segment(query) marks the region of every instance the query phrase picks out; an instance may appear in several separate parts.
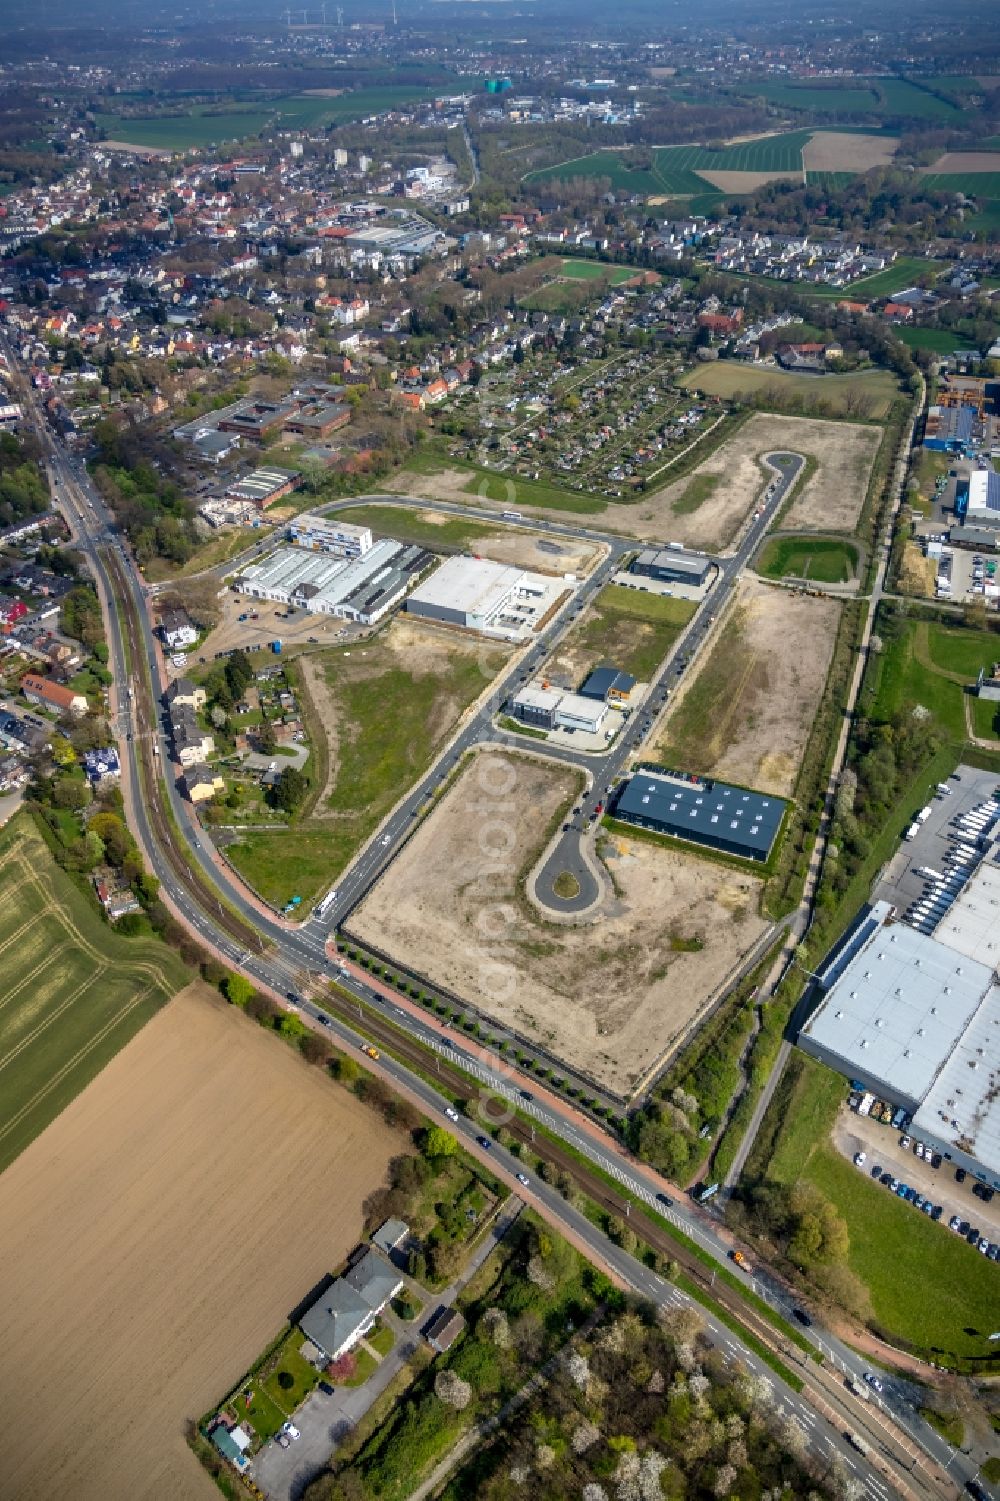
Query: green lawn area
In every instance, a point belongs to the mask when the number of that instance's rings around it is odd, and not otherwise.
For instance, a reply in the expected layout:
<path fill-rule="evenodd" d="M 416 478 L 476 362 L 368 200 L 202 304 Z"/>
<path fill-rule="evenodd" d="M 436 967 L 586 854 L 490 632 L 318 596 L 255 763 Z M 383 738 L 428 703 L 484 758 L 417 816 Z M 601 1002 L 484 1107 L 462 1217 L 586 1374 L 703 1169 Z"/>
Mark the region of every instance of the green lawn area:
<path fill-rule="evenodd" d="M 278 1408 L 290 1415 L 312 1391 L 320 1379 L 319 1371 L 303 1358 L 300 1352 L 305 1336 L 297 1329 L 291 1329 L 274 1360 L 274 1370 L 263 1383 L 264 1389 Z M 292 1377 L 292 1383 L 289 1387 L 281 1377 Z"/>
<path fill-rule="evenodd" d="M 250 1403 L 247 1407 L 242 1393 L 235 1399 L 233 1404 L 241 1423 L 250 1425 L 262 1443 L 273 1437 L 281 1428 L 287 1419 L 285 1412 L 279 1407 L 264 1387 L 255 1380 L 247 1387 L 251 1394 Z"/>
<path fill-rule="evenodd" d="M 981 698 L 977 695 L 971 698 L 973 724 L 975 733 L 979 738 L 1000 740 L 1000 705 L 997 701 Z"/>
<path fill-rule="evenodd" d="M 909 348 L 921 348 L 937 353 L 950 354 L 958 350 L 968 349 L 970 345 L 968 340 L 958 333 L 945 329 L 918 327 L 902 327 L 897 330 L 898 336 Z"/>
<path fill-rule="evenodd" d="M 695 511 L 712 496 L 721 484 L 724 477 L 719 474 L 704 473 L 693 475 L 683 494 L 672 504 L 672 512 L 676 515 L 688 515 Z"/>
<path fill-rule="evenodd" d="M 892 266 L 852 283 L 847 288 L 817 287 L 813 289 L 816 295 L 828 299 L 868 300 L 902 291 L 923 277 L 937 278 L 943 268 L 940 262 L 914 257 L 899 257 Z"/>
<path fill-rule="evenodd" d="M 395 1337 L 392 1329 L 388 1325 L 378 1322 L 375 1327 L 366 1337 L 366 1342 L 380 1355 L 384 1358 L 392 1349 L 395 1342 Z"/>
<path fill-rule="evenodd" d="M 803 537 L 786 537 L 774 539 L 767 543 L 756 566 L 756 571 L 764 576 L 775 579 L 791 577 L 830 583 L 847 582 L 856 575 L 858 566 L 858 550 L 852 544 L 831 538 Z"/>
<path fill-rule="evenodd" d="M 878 659 L 873 715 L 881 722 L 892 718 L 903 705 L 921 705 L 932 713 L 951 740 L 961 742 L 966 737 L 962 685 L 949 681 L 924 666 L 925 653 L 919 649 L 927 639 L 927 623 L 911 620 L 901 624 L 896 633 L 884 642 L 884 651 Z"/>
<path fill-rule="evenodd" d="M 348 1387 L 359 1387 L 369 1380 L 378 1368 L 378 1364 L 374 1357 L 365 1349 L 359 1346 L 352 1352 L 356 1360 L 356 1365 L 353 1375 L 345 1379 L 341 1384 Z"/>
<path fill-rule="evenodd" d="M 694 602 L 611 584 L 602 590 L 586 614 L 567 636 L 563 648 L 581 654 L 591 667 L 607 660 L 642 682 L 648 681 L 696 609 Z"/>
<path fill-rule="evenodd" d="M 964 221 L 965 227 L 975 232 L 987 235 L 1000 235 L 1000 194 L 993 198 L 979 198 L 977 205 L 977 212 L 967 215 Z"/>
<path fill-rule="evenodd" d="M 981 667 L 988 669 L 1000 658 L 1000 634 L 985 631 L 951 628 L 933 622 L 929 627 L 929 652 L 931 663 L 947 671 L 960 674 L 971 682 L 975 680 Z"/>
<path fill-rule="evenodd" d="M 790 397 L 826 402 L 833 414 L 844 413 L 849 396 L 864 393 L 871 398 L 871 417 L 883 417 L 899 388 L 897 377 L 888 371 L 879 369 L 856 374 L 811 376 L 778 370 L 758 369 L 738 361 L 721 360 L 696 366 L 681 378 L 680 384 L 687 388 L 729 399 L 740 393 L 773 393 L 778 405 Z"/>
<path fill-rule="evenodd" d="M 876 1320 L 888 1333 L 909 1341 L 923 1352 L 970 1356 L 984 1353 L 983 1336 L 966 1334 L 966 1329 L 991 1330 L 996 1303 L 996 1269 L 963 1242 L 875 1183 L 833 1148 L 829 1135 L 839 1104 L 847 1098 L 848 1082 L 821 1064 L 796 1051 L 769 1109 L 749 1166 L 747 1176 L 790 1184 L 803 1177 L 814 1184 L 836 1207 L 847 1223 L 849 1236 L 848 1264 L 868 1287 Z"/>
<path fill-rule="evenodd" d="M 419 512 L 429 510 L 429 505 L 420 503 L 408 506 L 402 500 L 399 506 L 374 505 L 353 507 L 336 513 L 337 519 L 363 526 L 369 526 L 373 533 L 432 548 L 444 546 L 463 549 L 487 538 L 497 537 L 499 528 L 459 517 L 449 517 L 440 523 L 423 519 Z M 510 527 L 503 527 L 504 535 L 509 531 Z"/>
<path fill-rule="evenodd" d="M 598 261 L 570 259 L 562 261 L 561 275 L 573 279 L 591 280 L 607 278 L 613 287 L 636 276 L 638 271 L 633 267 L 618 266 Z"/>
<path fill-rule="evenodd" d="M 0 1067 L 4 1083 L 0 1101 L 0 1171 L 13 1161 L 190 977 L 177 955 L 157 939 L 121 937 L 105 923 L 81 890 L 58 868 L 30 815 L 20 813 L 0 833 L 0 949 L 5 954 L 0 989 Z"/>
<path fill-rule="evenodd" d="M 473 469 L 465 488 L 466 493 L 503 504 L 512 509 L 526 506 L 569 511 L 582 514 L 598 514 L 606 510 L 606 502 L 583 493 L 576 493 L 542 481 L 529 480 L 512 473 L 497 474 L 487 470 Z"/>
<path fill-rule="evenodd" d="M 336 708 L 337 729 L 332 784 L 314 812 L 306 811 L 289 828 L 248 832 L 226 848 L 227 855 L 255 889 L 269 902 L 281 907 L 296 893 L 307 903 L 329 887 L 400 796 L 419 778 L 467 705 L 482 691 L 508 655 L 504 650 L 458 639 L 430 646 L 416 671 L 408 648 L 395 649 L 393 627 L 367 644 L 322 653 L 328 694 Z"/>

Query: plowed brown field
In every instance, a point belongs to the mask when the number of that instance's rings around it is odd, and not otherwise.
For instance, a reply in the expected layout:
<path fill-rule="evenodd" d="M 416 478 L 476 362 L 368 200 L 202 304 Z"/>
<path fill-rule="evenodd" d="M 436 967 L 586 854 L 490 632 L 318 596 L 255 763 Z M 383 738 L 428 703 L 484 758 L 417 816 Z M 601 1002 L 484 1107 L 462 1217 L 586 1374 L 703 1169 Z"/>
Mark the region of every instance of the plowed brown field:
<path fill-rule="evenodd" d="M 4 1269 L 3 1359 L 0 1365 L 0 1401 L 6 1424 L 0 1495 L 25 1501 L 61 1496 L 87 1501 L 209 1501 L 219 1493 L 185 1446 L 184 1426 L 227 1392 L 318 1280 L 341 1260 L 361 1233 L 361 1202 L 384 1178 L 387 1162 L 403 1143 L 371 1111 L 202 987 L 190 987 L 170 1002 L 0 1178 L 0 1264 Z"/>

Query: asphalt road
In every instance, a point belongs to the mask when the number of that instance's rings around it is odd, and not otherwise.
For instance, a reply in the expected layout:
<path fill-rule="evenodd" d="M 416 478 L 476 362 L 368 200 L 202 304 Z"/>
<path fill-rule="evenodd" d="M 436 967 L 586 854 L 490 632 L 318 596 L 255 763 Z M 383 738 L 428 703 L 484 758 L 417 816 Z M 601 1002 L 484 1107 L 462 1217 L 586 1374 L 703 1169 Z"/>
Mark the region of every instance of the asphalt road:
<path fill-rule="evenodd" d="M 129 781 L 139 836 L 167 893 L 197 934 L 267 987 L 283 994 L 296 991 L 301 968 L 333 970 L 325 952 L 331 914 L 298 930 L 262 915 L 235 884 L 223 877 L 203 847 L 202 834 L 168 774 L 164 780 L 177 824 L 190 843 L 192 860 L 273 947 L 256 954 L 239 949 L 179 883 L 157 847 L 143 805 L 134 743 L 123 739 L 123 770 Z M 608 1141 L 599 1144 L 569 1116 L 521 1100 L 516 1085 L 458 1049 L 463 1067 L 587 1156 L 649 1205 L 669 1186 Z M 81 546 L 111 599 L 110 580 L 99 549 L 122 544 L 80 461 L 70 458 L 49 436 L 32 395 L 30 402 L 40 436 L 51 450 L 59 501 L 70 517 Z M 899 1377 L 890 1377 L 872 1406 L 852 1414 L 857 1422 L 878 1410 L 961 1484 L 973 1477 L 974 1468 L 919 1417 L 922 1391 Z M 684 1295 L 613 1245 L 551 1189 L 533 1183 L 532 1194 L 555 1223 L 573 1228 L 598 1261 L 609 1264 L 640 1294 L 667 1301 Z M 813 1409 L 768 1371 L 783 1403 L 800 1416 L 808 1442 L 821 1453 L 829 1445 L 856 1474 L 873 1501 L 884 1501 L 885 1483 Z M 672 1207 L 657 1210 L 723 1265 L 728 1261 L 728 1247 L 706 1212 L 676 1199 Z M 359 899 L 390 854 L 390 846 L 377 846 L 358 860 L 347 878 L 344 898 L 336 903 L 337 919 Z M 834 1368 L 860 1378 L 868 1367 L 861 1357 L 814 1322 L 806 1334 Z M 338 976 L 344 987 L 365 993 L 364 998 L 433 1048 L 442 1045 L 425 1025 L 356 981 Z M 726 572 L 708 598 L 718 607 L 723 601 L 720 585 L 731 587 L 767 525 L 766 513 L 752 527 L 732 559 L 720 560 Z M 424 1080 L 391 1059 L 383 1059 L 384 1072 L 419 1097 L 431 1114 L 442 1112 L 444 1101 Z M 127 660 L 118 617 L 113 610 L 108 616 L 110 665 L 118 685 L 128 682 Z M 762 1272 L 753 1281 L 754 1290 L 787 1316 L 795 1302 L 781 1285 Z M 416 807 L 463 751 L 455 744 L 407 803 Z M 350 1047 L 359 1039 L 330 1018 L 320 1023 L 321 1009 L 300 1000 L 300 1009 Z M 711 1332 L 753 1369 L 757 1358 L 733 1334 L 709 1320 Z M 143 607 L 144 641 L 131 644 L 155 665 L 152 633 Z M 506 1172 L 516 1172 L 516 1162 L 495 1145 L 489 1159 Z M 130 584 L 141 600 L 143 588 L 126 549 L 121 549 Z M 493 708 L 482 710 L 464 734 L 487 731 Z M 472 1122 L 458 1125 L 471 1151 L 482 1155 Z M 701 610 L 687 630 L 703 639 L 708 623 Z M 928 1489 L 918 1466 L 913 1480 L 925 1494 L 941 1494 Z M 545 639 L 528 654 L 539 659 L 551 648 Z M 606 539 L 586 529 L 555 528 L 560 531 Z M 161 753 L 165 770 L 171 765 L 161 728 Z M 691 634 L 682 649 L 694 650 Z M 614 543 L 624 551 L 627 543 L 618 537 Z"/>

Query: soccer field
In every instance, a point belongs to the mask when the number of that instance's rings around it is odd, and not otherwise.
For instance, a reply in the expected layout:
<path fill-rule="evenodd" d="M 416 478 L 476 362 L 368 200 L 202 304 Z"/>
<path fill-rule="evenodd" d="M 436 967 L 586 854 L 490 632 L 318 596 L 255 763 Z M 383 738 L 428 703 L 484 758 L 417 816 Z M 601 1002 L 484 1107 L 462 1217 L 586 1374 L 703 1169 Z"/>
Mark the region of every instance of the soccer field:
<path fill-rule="evenodd" d="M 0 833 L 0 953 L 3 973 L 0 982 L 0 1172 L 41 1132 L 188 978 L 181 961 L 158 939 L 121 937 L 108 927 L 69 878 L 56 865 L 35 825 L 23 814 Z"/>

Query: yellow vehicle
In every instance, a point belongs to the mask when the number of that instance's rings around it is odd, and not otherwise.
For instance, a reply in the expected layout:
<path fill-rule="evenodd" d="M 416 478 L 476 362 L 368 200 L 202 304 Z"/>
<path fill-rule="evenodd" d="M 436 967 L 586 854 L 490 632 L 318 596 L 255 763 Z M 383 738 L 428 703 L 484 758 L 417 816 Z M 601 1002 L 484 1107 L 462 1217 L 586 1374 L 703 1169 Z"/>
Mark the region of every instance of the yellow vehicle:
<path fill-rule="evenodd" d="M 750 1273 L 752 1269 L 746 1257 L 742 1251 L 735 1249 L 732 1253 L 732 1258 L 735 1264 L 743 1270 Z"/>
<path fill-rule="evenodd" d="M 371 1058 L 377 1060 L 380 1056 L 378 1050 L 373 1046 L 369 1044 L 362 1047 L 362 1052 Z"/>

